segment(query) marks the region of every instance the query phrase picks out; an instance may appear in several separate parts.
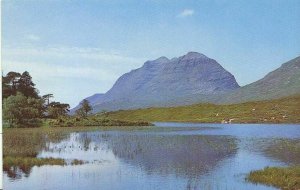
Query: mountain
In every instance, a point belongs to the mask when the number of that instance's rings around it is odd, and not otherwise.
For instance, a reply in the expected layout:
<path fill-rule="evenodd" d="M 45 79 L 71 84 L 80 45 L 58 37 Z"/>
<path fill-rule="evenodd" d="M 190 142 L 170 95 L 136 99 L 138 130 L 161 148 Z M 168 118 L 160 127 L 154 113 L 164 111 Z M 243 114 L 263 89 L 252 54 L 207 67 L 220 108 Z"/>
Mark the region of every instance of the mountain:
<path fill-rule="evenodd" d="M 238 103 L 243 102 L 263 100 L 274 99 L 293 95 L 300 94 L 300 57 L 296 57 L 296 58 L 289 61 L 285 63 L 279 68 L 273 71 L 268 74 L 263 78 L 255 82 L 237 89 L 220 99 L 220 103 L 226 104 L 231 103 Z"/>
<path fill-rule="evenodd" d="M 239 87 L 233 75 L 224 69 L 218 62 L 213 59 L 209 58 L 202 54 L 195 52 L 190 52 L 185 55 L 177 58 L 169 59 L 165 57 L 161 57 L 155 60 L 145 62 L 142 67 L 131 71 L 121 76 L 107 93 L 97 99 L 97 101 L 91 102 L 95 112 L 102 110 L 107 110 L 132 109 L 159 106 L 165 106 L 184 105 L 199 102 L 215 102 L 226 93 L 239 88 Z"/>

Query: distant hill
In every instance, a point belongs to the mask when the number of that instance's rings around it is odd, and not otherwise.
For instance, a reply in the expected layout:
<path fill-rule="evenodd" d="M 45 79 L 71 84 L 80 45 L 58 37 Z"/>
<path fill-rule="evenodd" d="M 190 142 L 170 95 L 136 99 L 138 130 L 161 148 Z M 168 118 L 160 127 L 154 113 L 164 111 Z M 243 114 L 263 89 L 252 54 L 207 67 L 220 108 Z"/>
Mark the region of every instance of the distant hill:
<path fill-rule="evenodd" d="M 223 121 L 232 121 L 232 123 L 300 123 L 300 94 L 294 96 L 273 100 L 249 102 L 237 104 L 223 105 L 205 104 L 205 103 L 186 106 L 153 108 L 130 110 L 126 110 L 107 113 L 103 115 L 109 119 L 121 119 L 131 121 L 139 121 L 139 120 L 152 122 L 157 121 L 191 122 L 212 123 L 220 123 Z"/>
<path fill-rule="evenodd" d="M 213 59 L 209 58 L 202 54 L 195 52 L 190 52 L 185 55 L 178 58 L 169 59 L 165 57 L 161 57 L 155 60 L 145 62 L 143 66 L 121 76 L 109 91 L 102 96 L 97 98 L 97 101 L 90 101 L 95 112 L 106 110 L 132 109 L 158 106 L 164 106 L 185 105 L 200 102 L 216 102 L 222 95 L 238 88 L 240 88 L 233 75 L 224 69 L 218 62 Z M 75 107 L 72 111 L 76 110 L 79 107 Z"/>
<path fill-rule="evenodd" d="M 273 71 L 268 74 L 263 78 L 255 82 L 248 85 L 242 87 L 233 91 L 219 100 L 219 102 L 224 104 L 233 103 L 262 100 L 274 99 L 293 95 L 300 94 L 300 57 L 298 57 L 285 63 L 279 68 Z"/>

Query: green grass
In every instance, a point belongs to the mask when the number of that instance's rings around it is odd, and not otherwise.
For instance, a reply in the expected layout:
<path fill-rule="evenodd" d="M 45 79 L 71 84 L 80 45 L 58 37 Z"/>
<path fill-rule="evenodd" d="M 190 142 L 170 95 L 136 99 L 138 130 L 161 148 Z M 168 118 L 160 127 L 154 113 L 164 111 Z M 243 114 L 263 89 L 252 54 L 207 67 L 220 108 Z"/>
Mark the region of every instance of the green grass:
<path fill-rule="evenodd" d="M 294 166 L 290 167 L 285 167 L 287 168 L 279 167 L 267 167 L 262 170 L 253 171 L 247 176 L 247 180 L 254 183 L 258 183 L 276 187 L 285 190 L 296 190 L 300 189 L 300 166 Z"/>
<path fill-rule="evenodd" d="M 300 95 L 296 96 L 290 97 L 275 100 L 250 102 L 238 104 L 225 105 L 203 104 L 198 104 L 186 106 L 163 108 L 152 108 L 132 110 L 125 110 L 106 113 L 105 116 L 109 119 L 120 119 L 130 121 L 150 121 L 148 122 L 158 121 L 191 122 L 214 123 L 220 123 L 224 120 L 234 119 L 232 123 L 300 123 Z"/>

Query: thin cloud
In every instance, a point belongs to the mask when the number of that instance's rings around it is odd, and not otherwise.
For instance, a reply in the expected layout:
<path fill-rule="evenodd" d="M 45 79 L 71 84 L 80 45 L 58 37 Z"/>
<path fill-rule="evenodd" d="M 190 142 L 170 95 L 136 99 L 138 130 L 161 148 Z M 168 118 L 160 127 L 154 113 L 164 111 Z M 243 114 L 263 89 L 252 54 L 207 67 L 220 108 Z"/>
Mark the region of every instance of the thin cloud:
<path fill-rule="evenodd" d="M 194 13 L 194 10 L 190 9 L 185 9 L 177 15 L 179 16 L 177 17 L 181 17 L 181 18 L 190 16 L 194 15 L 195 11 Z"/>
<path fill-rule="evenodd" d="M 141 66 L 145 60 L 145 58 L 133 57 L 116 52 L 106 52 L 96 48 L 89 48 L 67 47 L 62 46 L 60 47 L 52 47 L 36 48 L 32 47 L 22 48 L 16 48 L 12 47 L 8 48 L 3 48 L 2 68 L 4 74 L 10 71 L 22 72 L 27 71 L 31 74 L 35 83 L 41 94 L 51 93 L 55 94 L 56 100 L 69 103 L 73 107 L 83 98 L 97 92 L 105 92 L 110 89 L 117 79 L 123 74 L 130 71 L 133 68 L 137 68 Z M 73 96 L 75 92 L 77 96 Z"/>
<path fill-rule="evenodd" d="M 3 48 L 3 69 L 6 73 L 11 70 L 16 70 L 22 68 L 21 70 L 31 70 L 40 77 L 47 77 L 47 75 L 54 77 L 82 77 L 89 78 L 93 80 L 109 80 L 111 82 L 124 72 L 130 71 L 132 67 L 138 67 L 143 63 L 144 59 L 134 57 L 130 57 L 116 53 L 104 52 L 99 49 L 95 48 L 60 47 L 53 47 L 49 48 Z M 42 76 L 40 76 L 42 70 L 47 72 L 42 72 Z"/>
<path fill-rule="evenodd" d="M 40 39 L 40 37 L 36 35 L 32 34 L 28 34 L 30 35 L 26 35 L 25 37 L 27 40 L 34 41 L 39 41 Z"/>

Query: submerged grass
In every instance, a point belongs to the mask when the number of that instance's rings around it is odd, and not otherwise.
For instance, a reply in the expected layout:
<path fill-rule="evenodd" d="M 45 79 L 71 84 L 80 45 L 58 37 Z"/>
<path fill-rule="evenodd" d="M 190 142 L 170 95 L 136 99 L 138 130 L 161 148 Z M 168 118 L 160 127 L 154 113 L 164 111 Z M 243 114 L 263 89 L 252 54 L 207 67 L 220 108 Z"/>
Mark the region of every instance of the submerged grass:
<path fill-rule="evenodd" d="M 300 123 L 300 119 L 299 115 L 300 111 L 300 95 L 274 100 L 251 102 L 227 105 L 199 104 L 185 106 L 162 108 L 152 108 L 132 110 L 126 110 L 106 113 L 107 119 L 124 119 L 130 121 L 135 121 L 142 120 L 151 122 L 152 121 L 163 121 L 186 122 L 218 123 L 220 123 L 224 120 L 228 122 L 231 118 L 233 123 Z"/>
<path fill-rule="evenodd" d="M 258 183 L 276 187 L 285 190 L 296 190 L 300 189 L 300 166 L 293 166 L 289 167 L 285 167 L 287 168 L 279 167 L 267 167 L 262 170 L 253 171 L 247 176 L 247 180 L 254 183 Z"/>
<path fill-rule="evenodd" d="M 300 165 L 300 139 L 276 139 L 266 147 L 264 151 L 267 155 L 289 164 L 296 165 Z"/>

